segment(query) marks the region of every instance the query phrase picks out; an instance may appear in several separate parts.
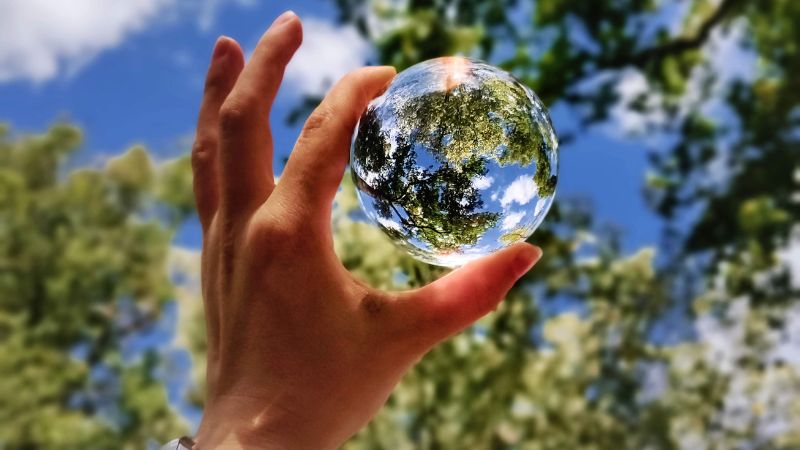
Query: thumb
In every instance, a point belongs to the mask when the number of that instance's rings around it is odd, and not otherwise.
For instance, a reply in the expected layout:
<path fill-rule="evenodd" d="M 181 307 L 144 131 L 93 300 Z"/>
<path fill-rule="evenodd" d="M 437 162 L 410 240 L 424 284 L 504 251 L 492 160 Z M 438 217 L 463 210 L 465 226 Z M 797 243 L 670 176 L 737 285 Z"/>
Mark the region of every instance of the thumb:
<path fill-rule="evenodd" d="M 533 267 L 542 255 L 541 249 L 526 243 L 520 243 L 470 263 L 452 272 L 438 280 L 422 288 L 408 292 L 399 298 L 398 306 L 405 310 L 401 317 L 411 321 L 407 329 L 412 330 L 414 340 L 429 347 L 467 327 L 491 311 L 500 303 L 517 280 Z"/>

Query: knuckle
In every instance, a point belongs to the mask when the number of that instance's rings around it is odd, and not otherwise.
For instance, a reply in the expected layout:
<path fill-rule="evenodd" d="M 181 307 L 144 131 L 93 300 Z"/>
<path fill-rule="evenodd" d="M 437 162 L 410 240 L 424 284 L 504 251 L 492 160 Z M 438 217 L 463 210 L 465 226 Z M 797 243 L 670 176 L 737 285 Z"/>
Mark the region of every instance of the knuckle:
<path fill-rule="evenodd" d="M 343 115 L 342 111 L 332 105 L 321 104 L 309 117 L 301 133 L 300 142 L 308 142 L 314 139 L 321 139 L 329 143 L 331 139 L 338 145 L 341 141 L 350 136 L 352 129 L 349 118 Z"/>
<path fill-rule="evenodd" d="M 302 248 L 306 240 L 302 238 L 298 239 L 298 234 L 295 227 L 288 221 L 278 221 L 266 219 L 253 220 L 248 228 L 246 241 L 251 248 L 257 252 L 264 252 L 281 257 L 281 259 L 304 253 L 307 249 Z"/>
<path fill-rule="evenodd" d="M 249 104 L 251 102 L 241 101 L 236 101 L 226 100 L 221 107 L 219 113 L 220 127 L 221 133 L 226 133 L 237 132 L 246 124 L 252 108 Z"/>
<path fill-rule="evenodd" d="M 325 128 L 332 119 L 334 115 L 332 109 L 324 104 L 317 107 L 308 118 L 302 132 L 302 137 L 307 138 L 314 133 Z"/>
<path fill-rule="evenodd" d="M 215 138 L 208 136 L 198 136 L 193 143 L 191 151 L 191 161 L 193 170 L 198 171 L 206 169 L 213 161 L 215 157 L 217 142 Z"/>
<path fill-rule="evenodd" d="M 227 84 L 227 80 L 223 73 L 216 71 L 212 70 L 207 76 L 204 85 L 204 90 L 205 94 L 210 95 L 222 91 Z"/>

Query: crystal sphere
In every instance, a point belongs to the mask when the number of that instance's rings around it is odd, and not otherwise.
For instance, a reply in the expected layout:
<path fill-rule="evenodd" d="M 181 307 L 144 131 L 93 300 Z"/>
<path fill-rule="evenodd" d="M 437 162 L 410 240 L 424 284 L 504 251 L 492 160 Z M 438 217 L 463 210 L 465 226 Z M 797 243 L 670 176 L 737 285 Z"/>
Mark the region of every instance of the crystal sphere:
<path fill-rule="evenodd" d="M 443 57 L 419 63 L 398 74 L 383 94 L 372 101 L 361 117 L 351 151 L 351 171 L 361 205 L 367 217 L 397 244 L 418 259 L 431 264 L 454 267 L 528 238 L 541 223 L 553 201 L 557 180 L 557 140 L 547 110 L 535 94 L 505 71 L 474 59 L 459 57 Z"/>

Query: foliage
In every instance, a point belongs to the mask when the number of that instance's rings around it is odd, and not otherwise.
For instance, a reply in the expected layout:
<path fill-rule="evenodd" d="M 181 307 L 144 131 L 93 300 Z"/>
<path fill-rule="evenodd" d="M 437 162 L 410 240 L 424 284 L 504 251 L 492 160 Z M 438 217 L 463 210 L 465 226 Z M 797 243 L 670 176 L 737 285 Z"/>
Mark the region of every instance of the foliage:
<path fill-rule="evenodd" d="M 0 138 L 0 359 L 0 448 L 42 449 L 141 448 L 153 439 L 165 440 L 186 429 L 186 425 L 168 405 L 164 386 L 155 373 L 159 366 L 159 350 L 151 347 L 137 353 L 126 350 L 136 338 L 156 328 L 164 304 L 172 297 L 172 286 L 166 270 L 166 259 L 172 234 L 155 210 L 168 211 L 173 219 L 183 215 L 188 208 L 155 201 L 158 194 L 166 199 L 178 198 L 187 186 L 176 182 L 176 166 L 156 167 L 144 149 L 137 147 L 108 162 L 103 170 L 81 169 L 64 175 L 66 158 L 80 145 L 80 134 L 75 128 L 58 125 L 41 135 L 13 138 L 5 127 Z"/>
<path fill-rule="evenodd" d="M 369 195 L 370 200 L 374 202 L 378 214 L 385 219 L 399 218 L 402 229 L 383 227 L 396 242 L 401 243 L 412 237 L 419 239 L 437 250 L 456 249 L 463 245 L 475 244 L 484 232 L 498 222 L 498 213 L 478 211 L 484 206 L 479 192 L 472 184 L 473 177 L 487 174 L 485 159 L 474 157 L 454 163 L 444 160 L 434 169 L 433 165 L 426 168 L 417 164 L 417 153 L 414 148 L 414 143 L 403 137 L 394 138 L 394 148 L 391 152 L 390 137 L 382 130 L 375 110 L 369 110 L 362 116 L 359 135 L 354 144 L 354 178 L 361 190 Z M 375 175 L 369 184 L 361 173 Z M 409 251 L 415 250 L 409 245 Z"/>
<path fill-rule="evenodd" d="M 457 164 L 475 154 L 495 159 L 503 165 L 515 163 L 524 166 L 530 165 L 535 155 L 530 149 L 538 148 L 542 139 L 549 136 L 549 132 L 537 128 L 528 115 L 525 106 L 528 102 L 526 94 L 522 87 L 501 79 L 489 79 L 476 88 L 463 83 L 446 90 L 435 90 L 410 99 L 392 109 L 398 120 L 396 127 L 407 135 L 414 135 L 418 143 L 441 152 L 443 161 Z M 395 88 L 402 92 L 401 86 Z"/>
<path fill-rule="evenodd" d="M 554 193 L 556 177 L 552 172 L 547 150 L 558 146 L 551 139 L 551 131 L 544 126 L 550 122 L 540 114 L 535 122 L 531 120 L 527 106 L 529 102 L 525 88 L 517 83 L 501 79 L 489 79 L 476 89 L 463 83 L 448 90 L 431 92 L 404 103 L 395 114 L 399 119 L 397 127 L 406 134 L 415 136 L 415 142 L 430 148 L 442 150 L 443 161 L 458 165 L 472 155 L 480 155 L 497 161 L 501 166 L 516 164 L 524 167 L 536 162 L 535 182 L 540 196 L 547 197 Z"/>

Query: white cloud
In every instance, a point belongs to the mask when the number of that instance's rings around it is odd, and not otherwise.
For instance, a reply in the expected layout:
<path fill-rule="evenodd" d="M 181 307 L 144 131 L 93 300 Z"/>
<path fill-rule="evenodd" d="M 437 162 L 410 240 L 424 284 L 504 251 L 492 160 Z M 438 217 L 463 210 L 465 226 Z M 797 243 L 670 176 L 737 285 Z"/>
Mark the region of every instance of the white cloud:
<path fill-rule="evenodd" d="M 730 26 L 713 30 L 708 41 L 703 48 L 709 59 L 709 65 L 698 65 L 692 71 L 687 82 L 686 90 L 679 104 L 679 117 L 684 117 L 695 108 L 700 107 L 703 113 L 712 117 L 717 117 L 723 114 L 725 91 L 733 80 L 752 80 L 755 75 L 756 63 L 756 56 L 754 52 L 745 48 L 740 44 L 746 39 L 748 31 L 746 21 L 736 21 Z M 707 86 L 709 76 L 714 76 L 714 81 L 711 87 Z M 710 88 L 709 92 L 703 92 Z"/>
<path fill-rule="evenodd" d="M 510 230 L 520 223 L 525 214 L 524 210 L 519 212 L 512 212 L 505 216 L 500 227 L 504 230 Z"/>
<path fill-rule="evenodd" d="M 233 2 L 241 6 L 253 6 L 256 4 L 256 0 L 202 0 L 197 6 L 197 23 L 199 28 L 204 31 L 208 31 L 216 21 L 216 18 L 220 10 L 225 3 Z"/>
<path fill-rule="evenodd" d="M 490 176 L 478 176 L 472 180 L 472 185 L 475 189 L 482 190 L 488 189 L 494 183 L 494 178 Z"/>
<path fill-rule="evenodd" d="M 35 82 L 45 82 L 63 73 L 74 74 L 102 52 L 117 47 L 127 38 L 153 24 L 188 19 L 197 21 L 197 26 L 205 32 L 212 26 L 222 5 L 231 3 L 246 6 L 253 4 L 253 0 L 130 0 L 112 2 L 105 0 L 0 0 L 0 82 L 15 80 L 29 80 Z"/>
<path fill-rule="evenodd" d="M 197 249 L 178 246 L 171 246 L 168 256 L 168 270 L 172 276 L 180 276 L 183 278 L 188 278 L 188 281 L 198 282 L 200 275 L 200 251 Z"/>
<path fill-rule="evenodd" d="M 178 0 L 131 0 L 120 2 L 110 2 L 103 0 L 73 0 L 67 1 L 45 0 L 4 1 L 0 18 L 0 82 L 15 79 L 27 79 L 40 82 L 53 78 L 63 69 L 75 71 L 92 59 L 101 51 L 119 45 L 127 35 L 140 30 L 151 20 Z"/>
<path fill-rule="evenodd" d="M 514 202 L 525 205 L 531 201 L 538 191 L 532 177 L 523 175 L 519 177 L 511 183 L 505 191 L 500 201 L 501 204 L 504 208 Z"/>
<path fill-rule="evenodd" d="M 353 27 L 338 27 L 325 20 L 311 17 L 303 19 L 304 29 L 303 43 L 287 68 L 285 76 L 286 81 L 302 94 L 324 94 L 326 90 L 342 76 L 350 70 L 363 66 L 371 50 L 370 46 Z"/>

